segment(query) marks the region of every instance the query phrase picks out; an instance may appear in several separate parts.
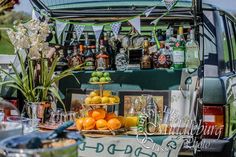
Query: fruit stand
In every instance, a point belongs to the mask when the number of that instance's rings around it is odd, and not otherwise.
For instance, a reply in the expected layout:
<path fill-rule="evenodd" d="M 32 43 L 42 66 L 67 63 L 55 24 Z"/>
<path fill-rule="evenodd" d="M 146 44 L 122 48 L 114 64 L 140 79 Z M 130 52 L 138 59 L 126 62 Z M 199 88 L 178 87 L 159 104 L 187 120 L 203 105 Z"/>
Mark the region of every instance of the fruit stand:
<path fill-rule="evenodd" d="M 181 7 L 177 8 L 177 16 L 168 15 L 174 7 L 178 4 L 176 0 L 163 1 L 160 11 L 154 8 L 159 7 L 160 2 L 150 3 L 146 6 L 146 2 L 134 2 L 137 6 L 137 10 L 134 8 L 128 11 L 130 15 L 122 14 L 127 8 L 119 2 L 120 8 L 115 8 L 115 3 L 111 2 L 115 13 L 106 14 L 102 5 L 97 7 L 93 13 L 89 13 L 87 6 L 81 10 L 81 14 L 72 15 L 71 11 L 60 9 L 60 5 L 52 2 L 31 0 L 34 8 L 40 16 L 26 23 L 17 25 L 15 30 L 9 30 L 8 34 L 17 51 L 17 55 L 20 65 L 22 76 L 18 74 L 16 65 L 12 65 L 15 78 L 7 72 L 3 71 L 11 80 L 1 84 L 18 89 L 20 99 L 19 108 L 23 117 L 32 122 L 30 126 L 36 132 L 29 134 L 24 131 L 25 136 L 6 140 L 4 144 L 10 148 L 9 152 L 31 149 L 39 149 L 39 155 L 45 149 L 50 152 L 48 156 L 57 156 L 60 151 L 64 152 L 66 156 L 74 157 L 79 156 L 83 157 L 92 156 L 118 156 L 141 157 L 146 156 L 155 157 L 159 156 L 166 157 L 174 157 L 178 155 L 183 147 L 184 140 L 192 129 L 192 111 L 195 106 L 191 106 L 192 100 L 191 94 L 195 89 L 197 78 L 198 67 L 200 63 L 198 52 L 199 48 L 194 36 L 196 30 L 191 12 L 183 12 Z M 71 155 L 66 151 L 67 147 L 74 151 Z M 25 142 L 16 143 L 12 142 L 19 139 Z M 186 2 L 187 10 L 191 11 L 191 7 Z M 176 23 L 171 23 L 172 19 L 176 19 Z M 35 136 L 40 132 L 39 139 Z M 7 116 L 13 116 L 10 111 Z M 191 77 L 191 81 L 186 80 Z"/>

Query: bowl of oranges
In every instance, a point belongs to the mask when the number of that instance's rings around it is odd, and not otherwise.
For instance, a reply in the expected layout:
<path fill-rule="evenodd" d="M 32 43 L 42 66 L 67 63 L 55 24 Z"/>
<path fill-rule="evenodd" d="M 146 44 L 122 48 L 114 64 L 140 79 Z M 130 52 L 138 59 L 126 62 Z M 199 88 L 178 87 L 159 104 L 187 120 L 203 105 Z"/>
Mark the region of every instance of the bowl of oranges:
<path fill-rule="evenodd" d="M 93 109 L 89 110 L 86 117 L 76 119 L 76 126 L 77 130 L 82 131 L 82 132 L 85 131 L 105 132 L 114 131 L 118 130 L 124 127 L 125 123 L 124 117 L 120 116 L 118 116 L 113 112 L 108 112 L 103 108 L 96 108 L 98 109 Z"/>

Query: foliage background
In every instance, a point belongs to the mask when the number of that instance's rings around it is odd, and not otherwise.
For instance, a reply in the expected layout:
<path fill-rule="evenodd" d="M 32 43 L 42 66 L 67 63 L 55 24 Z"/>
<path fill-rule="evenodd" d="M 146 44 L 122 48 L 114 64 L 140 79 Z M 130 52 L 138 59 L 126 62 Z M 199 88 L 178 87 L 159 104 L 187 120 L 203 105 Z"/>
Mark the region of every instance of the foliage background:
<path fill-rule="evenodd" d="M 31 17 L 30 15 L 24 12 L 19 12 L 13 11 L 11 12 L 5 12 L 4 14 L 0 15 L 0 28 L 12 28 L 13 26 L 14 21 L 28 21 Z M 13 54 L 14 52 L 13 46 L 10 41 L 7 35 L 6 31 L 2 30 L 0 30 L 0 54 Z"/>

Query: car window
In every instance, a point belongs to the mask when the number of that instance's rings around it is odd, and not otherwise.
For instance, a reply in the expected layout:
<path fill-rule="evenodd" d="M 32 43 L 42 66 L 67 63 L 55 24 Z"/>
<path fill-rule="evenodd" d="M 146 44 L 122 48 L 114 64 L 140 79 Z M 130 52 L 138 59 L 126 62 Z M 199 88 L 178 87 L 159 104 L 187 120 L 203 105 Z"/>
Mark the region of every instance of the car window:
<path fill-rule="evenodd" d="M 231 41 L 232 49 L 234 56 L 233 54 L 234 58 L 233 56 L 234 69 L 236 69 L 236 38 L 235 34 L 236 36 L 235 31 L 235 24 L 233 22 L 229 20 L 229 34 Z"/>
<path fill-rule="evenodd" d="M 225 20 L 227 20 L 223 15 L 222 17 L 222 21 L 220 22 L 222 26 L 222 29 L 223 27 L 221 34 L 222 32 L 223 42 L 224 58 L 224 69 L 225 69 L 224 73 L 227 73 L 231 71 L 230 58 L 230 46 L 228 37 L 227 32 L 227 21 Z"/>

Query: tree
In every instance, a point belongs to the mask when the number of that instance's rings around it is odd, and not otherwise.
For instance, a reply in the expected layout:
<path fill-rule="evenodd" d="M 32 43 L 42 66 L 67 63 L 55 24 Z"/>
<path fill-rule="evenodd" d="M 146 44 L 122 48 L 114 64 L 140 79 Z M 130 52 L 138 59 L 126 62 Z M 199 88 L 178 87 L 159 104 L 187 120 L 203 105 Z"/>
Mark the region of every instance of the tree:
<path fill-rule="evenodd" d="M 6 11 L 11 11 L 14 7 L 14 5 L 19 4 L 19 0 L 0 0 L 0 14 L 3 14 L 5 10 Z"/>

